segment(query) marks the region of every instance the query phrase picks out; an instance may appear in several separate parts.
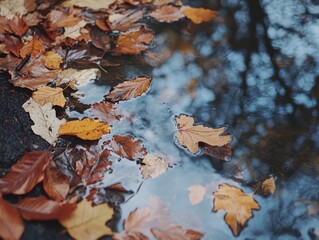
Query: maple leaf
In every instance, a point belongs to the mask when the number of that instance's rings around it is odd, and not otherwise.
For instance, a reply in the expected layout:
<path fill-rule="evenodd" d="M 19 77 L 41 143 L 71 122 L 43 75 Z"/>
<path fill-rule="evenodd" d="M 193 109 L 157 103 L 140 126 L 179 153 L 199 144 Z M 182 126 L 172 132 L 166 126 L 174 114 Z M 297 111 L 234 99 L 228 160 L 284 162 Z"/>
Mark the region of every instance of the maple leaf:
<path fill-rule="evenodd" d="M 195 205 L 201 202 L 204 198 L 206 192 L 206 188 L 201 185 L 193 185 L 188 188 L 189 194 L 189 199 L 191 204 L 194 205 Z"/>
<path fill-rule="evenodd" d="M 52 109 L 52 103 L 48 103 L 42 106 L 41 106 L 37 103 L 31 98 L 21 106 L 25 109 L 25 111 L 29 113 L 30 117 L 33 121 L 35 123 L 31 127 L 34 133 L 41 136 L 44 139 L 49 143 L 54 145 L 57 139 L 58 135 L 58 130 L 61 124 L 65 123 L 67 121 L 64 119 L 59 120 L 56 116 L 56 113 L 54 109 Z"/>
<path fill-rule="evenodd" d="M 115 135 L 109 143 L 109 145 L 116 154 L 124 158 L 126 158 L 130 160 L 134 160 L 139 159 L 144 157 L 144 156 L 147 152 L 145 148 L 142 143 L 138 140 L 135 139 L 128 136 L 123 136 Z"/>
<path fill-rule="evenodd" d="M 59 135 L 67 135 L 76 136 L 84 140 L 96 140 L 100 138 L 105 134 L 109 133 L 111 128 L 108 124 L 92 119 L 91 119 L 85 118 L 87 119 L 79 120 L 75 120 L 67 122 L 61 125 L 59 129 Z"/>
<path fill-rule="evenodd" d="M 63 7 L 70 7 L 74 5 L 74 6 L 91 8 L 91 9 L 96 10 L 104 9 L 108 9 L 110 5 L 116 2 L 116 0 L 66 0 L 68 1 L 64 1 L 62 4 Z"/>
<path fill-rule="evenodd" d="M 150 14 L 150 16 L 161 22 L 172 22 L 177 21 L 182 18 L 184 17 L 184 15 L 179 7 L 178 7 L 171 5 L 164 5 L 159 8 L 158 8 Z"/>
<path fill-rule="evenodd" d="M 253 216 L 252 211 L 255 210 L 259 210 L 260 208 L 258 204 L 251 195 L 247 195 L 241 190 L 235 187 L 231 186 L 227 184 L 220 184 L 218 190 L 218 191 L 213 193 L 214 197 L 215 197 L 213 202 L 214 206 L 213 211 L 215 212 L 221 210 L 225 210 L 226 214 L 224 219 L 231 229 L 234 235 L 238 236 L 243 229 L 247 221 Z"/>
<path fill-rule="evenodd" d="M 115 122 L 120 120 L 121 116 L 116 113 L 117 108 L 116 108 L 115 104 L 108 102 L 100 102 L 102 103 L 97 103 L 92 105 L 89 111 L 90 111 L 91 115 L 101 121 L 106 122 Z"/>
<path fill-rule="evenodd" d="M 114 87 L 113 87 L 112 91 L 104 98 L 113 102 L 124 100 L 128 100 L 135 97 L 140 96 L 145 92 L 146 92 L 149 87 L 151 82 L 151 78 L 147 77 L 136 77 L 138 78 L 121 83 Z"/>
<path fill-rule="evenodd" d="M 56 201 L 63 201 L 66 197 L 69 191 L 70 186 L 69 185 L 69 181 L 68 177 L 61 172 L 53 161 L 51 161 L 47 167 L 46 169 L 44 178 L 43 183 L 43 187 L 46 192 L 50 198 Z"/>
<path fill-rule="evenodd" d="M 0 213 L 1 211 L 0 218 L 0 237 L 3 239 L 17 240 L 20 239 L 24 230 L 24 225 L 20 215 L 17 210 L 1 197 L 0 198 Z"/>
<path fill-rule="evenodd" d="M 143 178 L 147 179 L 148 178 L 155 178 L 159 176 L 165 172 L 168 169 L 169 165 L 167 159 L 163 158 L 163 157 L 152 154 L 149 154 L 145 156 L 142 162 L 141 170 L 143 177 Z"/>
<path fill-rule="evenodd" d="M 66 100 L 63 94 L 63 91 L 64 89 L 58 87 L 54 88 L 48 87 L 49 86 L 45 86 L 40 88 L 35 92 L 32 95 L 33 100 L 42 106 L 48 103 L 52 103 L 52 105 L 64 107 Z"/>
<path fill-rule="evenodd" d="M 196 24 L 203 23 L 201 22 L 206 22 L 210 21 L 216 16 L 217 12 L 209 9 L 199 8 L 194 8 L 187 6 L 183 6 L 182 9 L 183 12 L 186 17 Z"/>
<path fill-rule="evenodd" d="M 112 233 L 111 229 L 105 225 L 107 221 L 111 219 L 113 214 L 113 209 L 106 204 L 102 204 L 94 207 L 91 206 L 91 203 L 86 200 L 82 200 L 78 205 L 76 210 L 67 218 L 59 220 L 61 224 L 65 227 L 69 234 L 74 238 L 78 240 L 94 240 L 99 238 L 105 235 L 111 235 Z"/>
<path fill-rule="evenodd" d="M 50 69 L 59 69 L 60 67 L 60 65 L 63 61 L 62 57 L 57 53 L 50 51 L 49 51 L 45 53 L 43 62 L 46 67 Z"/>
<path fill-rule="evenodd" d="M 261 185 L 262 194 L 265 196 L 267 196 L 274 193 L 276 189 L 275 180 L 274 176 L 270 177 L 264 180 Z"/>
<path fill-rule="evenodd" d="M 20 56 L 23 58 L 30 54 L 31 59 L 32 58 L 35 58 L 36 56 L 41 54 L 41 53 L 45 51 L 45 48 L 41 41 L 40 41 L 38 37 L 34 36 L 33 36 L 31 40 L 26 43 L 20 51 Z"/>
<path fill-rule="evenodd" d="M 173 224 L 166 226 L 164 229 L 154 228 L 151 229 L 153 235 L 159 240 L 198 240 L 202 238 L 203 236 L 203 234 L 197 231 L 190 229 L 185 229 L 180 226 Z"/>
<path fill-rule="evenodd" d="M 35 151 L 33 152 L 29 152 L 23 155 L 23 157 L 15 164 L 11 168 L 8 174 L 4 177 L 0 179 L 0 193 L 7 194 L 7 193 L 20 194 L 24 194 L 30 191 L 35 185 L 43 180 L 44 176 L 44 171 L 49 162 L 51 158 L 50 152 L 46 151 Z"/>
<path fill-rule="evenodd" d="M 137 54 L 147 49 L 152 40 L 153 40 L 154 36 L 151 32 L 143 27 L 139 28 L 136 28 L 124 33 L 121 33 L 117 41 L 117 47 L 116 51 L 119 53 L 124 54 Z"/>
<path fill-rule="evenodd" d="M 179 144 L 187 148 L 190 152 L 194 154 L 199 151 L 198 143 L 203 142 L 212 146 L 222 146 L 229 143 L 231 140 L 231 135 L 224 135 L 226 136 L 220 135 L 225 132 L 225 127 L 215 129 L 203 126 L 203 125 L 194 125 L 194 119 L 191 117 L 183 114 L 178 117 L 174 118 L 177 124 L 178 131 L 176 136 L 178 140 Z"/>
<path fill-rule="evenodd" d="M 16 204 L 13 205 L 20 213 L 23 218 L 27 220 L 53 220 L 62 219 L 70 216 L 77 206 L 73 203 L 65 203 L 57 202 L 47 199 L 43 196 L 35 198 L 25 198 Z"/>

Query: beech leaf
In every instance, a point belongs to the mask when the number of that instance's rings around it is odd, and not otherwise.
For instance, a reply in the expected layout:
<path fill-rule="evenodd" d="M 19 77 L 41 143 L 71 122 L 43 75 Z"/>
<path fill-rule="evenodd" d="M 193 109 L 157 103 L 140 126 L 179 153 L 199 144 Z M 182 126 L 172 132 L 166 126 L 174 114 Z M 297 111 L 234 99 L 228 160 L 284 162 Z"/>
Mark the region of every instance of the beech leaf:
<path fill-rule="evenodd" d="M 106 122 L 115 122 L 120 120 L 121 116 L 116 113 L 117 108 L 116 108 L 115 104 L 108 102 L 100 102 L 102 103 L 97 103 L 92 105 L 90 109 L 90 112 L 93 117 L 96 118 L 101 121 Z"/>
<path fill-rule="evenodd" d="M 35 36 L 33 36 L 31 40 L 24 45 L 20 51 L 20 56 L 23 58 L 25 58 L 29 53 L 32 59 L 33 58 L 45 51 L 45 48 L 41 41 Z"/>
<path fill-rule="evenodd" d="M 209 9 L 199 8 L 194 8 L 187 6 L 183 6 L 182 9 L 183 12 L 186 17 L 196 24 L 199 24 L 203 22 L 208 22 L 210 21 L 216 16 L 217 12 Z"/>
<path fill-rule="evenodd" d="M 151 229 L 153 235 L 159 240 L 197 240 L 201 239 L 204 235 L 201 233 L 197 231 L 190 229 L 185 229 L 180 226 L 173 224 L 166 226 L 164 229 L 154 228 Z"/>
<path fill-rule="evenodd" d="M 169 165 L 167 159 L 166 159 L 163 157 L 153 154 L 149 154 L 145 156 L 142 162 L 141 170 L 143 177 L 143 178 L 147 179 L 148 178 L 155 178 L 159 176 L 165 172 L 168 169 Z"/>
<path fill-rule="evenodd" d="M 49 51 L 45 53 L 44 57 L 45 57 L 43 61 L 45 66 L 50 69 L 59 69 L 60 67 L 60 65 L 63 61 L 62 57 L 57 53 L 50 51 Z"/>
<path fill-rule="evenodd" d="M 274 193 L 276 189 L 275 180 L 274 176 L 270 177 L 264 180 L 261 185 L 262 194 L 265 196 L 266 196 L 270 195 Z"/>
<path fill-rule="evenodd" d="M 17 163 L 12 166 L 8 174 L 4 177 L 0 179 L 0 193 L 7 194 L 7 193 L 20 194 L 24 194 L 30 191 L 35 185 L 43 180 L 44 176 L 44 171 L 49 162 L 51 158 L 50 152 L 46 151 L 36 151 L 32 152 L 27 152 Z"/>
<path fill-rule="evenodd" d="M 117 1 L 115 0 L 66 0 L 68 1 L 64 1 L 62 4 L 63 7 L 70 7 L 74 5 L 80 7 L 85 7 L 93 9 L 93 10 L 108 9 L 110 5 Z"/>
<path fill-rule="evenodd" d="M 32 98 L 35 99 L 33 100 L 42 106 L 49 102 L 57 106 L 64 107 L 66 100 L 63 94 L 63 89 L 59 87 L 53 88 L 46 86 L 39 88 L 37 91 L 32 94 Z"/>
<path fill-rule="evenodd" d="M 194 205 L 199 204 L 204 198 L 206 192 L 206 188 L 201 185 L 193 185 L 188 188 L 189 194 L 189 199 L 191 204 Z"/>
<path fill-rule="evenodd" d="M 172 22 L 177 21 L 182 18 L 184 17 L 184 15 L 180 8 L 172 5 L 164 5 L 159 8 L 158 8 L 150 14 L 150 16 L 161 22 Z"/>

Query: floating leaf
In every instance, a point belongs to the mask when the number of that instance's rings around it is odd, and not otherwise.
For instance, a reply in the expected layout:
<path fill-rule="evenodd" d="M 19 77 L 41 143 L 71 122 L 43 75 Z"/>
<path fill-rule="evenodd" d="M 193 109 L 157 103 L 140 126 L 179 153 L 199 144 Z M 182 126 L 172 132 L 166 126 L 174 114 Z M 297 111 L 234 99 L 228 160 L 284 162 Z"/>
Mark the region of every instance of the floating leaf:
<path fill-rule="evenodd" d="M 216 129 L 211 128 L 200 125 L 194 125 L 194 120 L 191 116 L 181 115 L 175 118 L 177 125 L 178 131 L 176 136 L 180 145 L 184 146 L 193 154 L 197 153 L 199 149 L 198 144 L 199 142 L 203 142 L 212 146 L 222 146 L 229 143 L 231 140 L 231 135 L 224 135 L 226 136 L 220 135 L 226 131 L 224 127 Z"/>
<path fill-rule="evenodd" d="M 67 135 L 76 136 L 84 140 L 96 140 L 101 138 L 104 134 L 108 134 L 109 133 L 111 128 L 108 124 L 91 119 L 85 118 L 87 119 L 79 120 L 75 120 L 67 122 L 61 125 L 59 129 L 59 135 Z"/>
<path fill-rule="evenodd" d="M 182 9 L 183 12 L 186 17 L 196 24 L 203 23 L 201 22 L 206 22 L 210 21 L 216 16 L 217 12 L 209 9 L 199 8 L 194 8 L 187 6 L 183 6 Z"/>
<path fill-rule="evenodd" d="M 231 229 L 234 235 L 238 236 L 243 229 L 247 221 L 253 216 L 252 211 L 255 210 L 259 210 L 260 208 L 258 204 L 254 199 L 252 195 L 247 195 L 241 190 L 235 187 L 231 186 L 227 184 L 220 184 L 217 192 L 214 192 L 214 206 L 213 211 L 225 210 L 226 214 L 224 219 Z"/>
<path fill-rule="evenodd" d="M 274 176 L 270 177 L 264 180 L 261 185 L 262 194 L 265 196 L 269 195 L 274 193 L 276 189 L 275 180 Z"/>
<path fill-rule="evenodd" d="M 105 235 L 111 235 L 112 233 L 111 229 L 105 225 L 107 221 L 111 219 L 113 214 L 113 209 L 106 204 L 102 204 L 94 207 L 91 206 L 91 203 L 86 200 L 79 203 L 76 210 L 67 218 L 59 220 L 61 224 L 65 227 L 69 234 L 74 238 L 78 240 L 94 240 L 99 238 Z"/>
<path fill-rule="evenodd" d="M 164 228 L 165 229 L 153 228 L 151 230 L 153 235 L 159 240 L 197 240 L 201 239 L 204 235 L 201 233 L 197 231 L 190 229 L 185 229 L 180 226 L 173 224 L 171 224 Z"/>
<path fill-rule="evenodd" d="M 45 51 L 45 48 L 41 41 L 35 36 L 33 36 L 31 40 L 25 44 L 21 50 L 20 51 L 20 56 L 23 58 L 30 54 L 30 57 L 33 58 Z"/>
<path fill-rule="evenodd" d="M 43 180 L 44 176 L 44 171 L 49 162 L 51 158 L 50 152 L 46 151 L 36 151 L 30 152 L 25 154 L 17 163 L 12 166 L 8 174 L 4 177 L 0 179 L 0 193 L 7 194 L 7 193 L 20 194 L 24 194 L 30 191 L 35 185 Z"/>
<path fill-rule="evenodd" d="M 60 67 L 60 65 L 63 61 L 62 57 L 57 53 L 50 51 L 48 52 L 46 52 L 44 56 L 44 64 L 47 68 L 52 69 L 59 69 Z"/>
<path fill-rule="evenodd" d="M 194 205 L 195 205 L 201 202 L 204 198 L 206 192 L 206 188 L 201 185 L 193 185 L 188 188 L 189 194 L 189 199 L 191 204 Z"/>
<path fill-rule="evenodd" d="M 135 97 L 140 96 L 145 92 L 147 91 L 149 87 L 151 82 L 151 78 L 147 77 L 136 77 L 138 78 L 121 83 L 114 87 L 110 93 L 106 96 L 106 99 L 111 101 L 114 102 L 124 100 L 128 100 Z"/>
<path fill-rule="evenodd" d="M 168 169 L 169 165 L 167 159 L 163 158 L 163 157 L 152 154 L 149 154 L 145 156 L 142 162 L 141 170 L 143 177 L 143 178 L 147 179 L 148 178 L 155 178 L 159 176 L 165 172 Z"/>
<path fill-rule="evenodd" d="M 164 5 L 159 8 L 158 8 L 150 14 L 150 16 L 161 22 L 172 22 L 177 21 L 182 18 L 184 17 L 184 15 L 179 7 L 178 7 L 171 5 Z"/>
<path fill-rule="evenodd" d="M 42 106 L 48 103 L 52 103 L 52 105 L 54 105 L 64 107 L 66 100 L 63 94 L 63 89 L 59 87 L 53 88 L 46 86 L 40 88 L 35 92 L 32 95 L 33 100 Z"/>
<path fill-rule="evenodd" d="M 117 108 L 116 108 L 115 104 L 108 102 L 100 102 L 102 103 L 97 103 L 92 105 L 90 109 L 90 112 L 94 118 L 96 118 L 101 121 L 106 122 L 112 122 L 119 121 L 121 117 L 121 116 L 116 113 Z"/>

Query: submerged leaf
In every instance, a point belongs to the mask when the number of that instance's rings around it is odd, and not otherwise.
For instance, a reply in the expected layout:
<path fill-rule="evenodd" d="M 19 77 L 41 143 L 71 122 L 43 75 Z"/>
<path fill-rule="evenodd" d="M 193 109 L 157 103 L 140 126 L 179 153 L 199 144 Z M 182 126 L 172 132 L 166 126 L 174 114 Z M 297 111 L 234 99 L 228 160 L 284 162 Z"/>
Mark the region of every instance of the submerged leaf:
<path fill-rule="evenodd" d="M 112 122 L 119 121 L 121 117 L 116 111 L 117 109 L 115 105 L 115 104 L 108 102 L 100 102 L 102 103 L 97 103 L 92 105 L 90 109 L 90 112 L 94 118 L 96 118 L 101 121 L 108 123 L 108 122 Z"/>
<path fill-rule="evenodd" d="M 155 178 L 159 176 L 165 172 L 168 169 L 169 165 L 167 159 L 163 158 L 163 157 L 152 154 L 149 154 L 145 156 L 142 162 L 141 170 L 143 177 L 143 178 L 147 179 L 148 178 Z"/>
<path fill-rule="evenodd" d="M 180 226 L 173 224 L 171 224 L 164 228 L 165 229 L 153 228 L 151 230 L 153 235 L 159 240 L 197 240 L 201 239 L 204 235 L 201 233 L 197 231 L 190 229 L 185 229 Z"/>
<path fill-rule="evenodd" d="M 183 5 L 182 10 L 186 17 L 196 24 L 203 23 L 201 22 L 206 22 L 210 21 L 216 16 L 217 12 L 209 9 L 199 8 L 193 8 L 188 6 L 184 6 Z"/>
<path fill-rule="evenodd" d="M 206 192 L 206 188 L 201 185 L 193 185 L 188 188 L 189 194 L 189 199 L 191 204 L 194 205 L 195 205 L 201 202 L 204 198 L 204 196 Z"/>

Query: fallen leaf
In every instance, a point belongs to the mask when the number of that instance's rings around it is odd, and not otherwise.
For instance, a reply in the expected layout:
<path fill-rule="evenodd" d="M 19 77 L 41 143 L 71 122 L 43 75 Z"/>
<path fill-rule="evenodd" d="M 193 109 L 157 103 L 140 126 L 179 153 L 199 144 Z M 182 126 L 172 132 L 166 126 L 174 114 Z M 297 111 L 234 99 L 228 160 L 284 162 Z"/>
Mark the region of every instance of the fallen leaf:
<path fill-rule="evenodd" d="M 52 69 L 59 69 L 60 67 L 60 65 L 63 61 L 62 57 L 57 53 L 50 51 L 49 51 L 45 53 L 44 57 L 44 64 L 47 68 Z"/>
<path fill-rule="evenodd" d="M 226 214 L 224 219 L 231 229 L 234 235 L 238 236 L 243 229 L 246 223 L 249 219 L 253 217 L 252 211 L 261 209 L 258 204 L 254 199 L 252 195 L 245 194 L 243 191 L 235 187 L 231 186 L 227 184 L 220 184 L 218 191 L 213 193 L 214 197 L 214 206 L 213 211 L 215 212 L 221 210 L 225 210 Z"/>
<path fill-rule="evenodd" d="M 38 37 L 34 36 L 33 35 L 32 39 L 25 44 L 20 51 L 20 56 L 23 58 L 30 54 L 31 59 L 32 58 L 35 58 L 36 56 L 41 54 L 41 53 L 45 51 L 45 48 L 41 41 Z"/>
<path fill-rule="evenodd" d="M 103 31 L 96 27 L 92 27 L 90 30 L 90 35 L 92 43 L 96 48 L 99 48 L 105 51 L 109 50 L 111 46 L 110 42 L 110 38 L 108 34 L 104 31 Z"/>
<path fill-rule="evenodd" d="M 42 181 L 44 177 L 44 173 L 45 169 L 49 162 L 51 158 L 50 152 L 46 151 L 36 151 L 32 152 L 29 152 L 23 155 L 23 157 L 15 164 L 11 168 L 8 174 L 4 177 L 0 179 L 0 193 L 5 194 L 11 193 L 16 194 L 24 194 L 32 190 L 35 185 Z"/>
<path fill-rule="evenodd" d="M 13 205 L 20 213 L 23 218 L 27 220 L 52 220 L 63 219 L 70 216 L 77 206 L 73 203 L 63 203 L 50 200 L 47 199 L 43 196 L 35 198 L 25 198 L 16 204 Z"/>
<path fill-rule="evenodd" d="M 24 230 L 24 225 L 20 215 L 17 210 L 1 197 L 0 198 L 0 213 L 1 211 L 0 218 L 0 235 L 1 239 L 9 240 L 16 240 L 20 239 Z"/>
<path fill-rule="evenodd" d="M 142 143 L 138 140 L 135 139 L 128 136 L 123 136 L 115 135 L 110 142 L 109 145 L 116 154 L 123 158 L 126 158 L 130 160 L 135 160 L 143 158 L 146 154 L 147 152 L 145 148 Z"/>
<path fill-rule="evenodd" d="M 109 27 L 113 30 L 122 31 L 122 32 L 137 28 L 141 26 L 141 23 L 137 22 L 142 18 L 143 18 L 143 11 L 141 10 L 134 9 L 129 11 L 128 11 L 123 14 L 116 13 L 109 16 Z"/>
<path fill-rule="evenodd" d="M 17 38 L 7 34 L 5 34 L 4 41 L 3 41 L 5 45 L 5 49 L 13 54 L 17 57 L 19 57 L 19 54 L 20 50 L 23 46 L 23 44 L 20 39 Z M 8 61 L 10 61 L 9 58 Z"/>
<path fill-rule="evenodd" d="M 111 128 L 108 124 L 91 119 L 85 118 L 87 119 L 79 120 L 75 120 L 67 122 L 61 125 L 58 131 L 59 135 L 65 135 L 76 136 L 84 140 L 96 140 L 101 138 L 104 134 L 108 134 L 109 133 Z"/>
<path fill-rule="evenodd" d="M 274 176 L 270 177 L 264 180 L 261 185 L 262 194 L 265 196 L 266 196 L 270 195 L 274 193 L 276 189 L 275 180 Z"/>
<path fill-rule="evenodd" d="M 31 98 L 21 106 L 25 109 L 25 111 L 29 113 L 30 117 L 33 121 L 35 123 L 31 127 L 34 133 L 41 136 L 44 139 L 51 144 L 55 145 L 58 135 L 58 129 L 61 127 L 59 126 L 67 121 L 64 119 L 59 120 L 56 116 L 56 113 L 54 109 L 52 109 L 52 103 L 48 103 L 42 106 L 41 106 L 37 103 Z"/>
<path fill-rule="evenodd" d="M 8 25 L 10 29 L 10 32 L 15 34 L 21 37 L 25 34 L 29 27 L 30 26 L 27 26 L 23 18 L 22 18 L 15 16 L 12 20 L 8 22 Z"/>
<path fill-rule="evenodd" d="M 117 1 L 115 0 L 66 0 L 68 1 L 64 1 L 62 4 L 63 7 L 69 7 L 73 6 L 84 7 L 90 8 L 94 10 L 106 9 L 110 8 L 108 7 L 115 2 Z"/>
<path fill-rule="evenodd" d="M 172 5 L 164 5 L 159 8 L 158 8 L 151 13 L 150 16 L 161 22 L 172 22 L 177 21 L 182 18 L 184 17 L 184 15 L 180 8 Z"/>
<path fill-rule="evenodd" d="M 81 36 L 81 32 L 80 32 L 83 27 L 87 24 L 87 22 L 83 20 L 82 20 L 75 25 L 70 27 L 66 27 L 64 28 L 64 32 L 62 36 L 57 37 L 56 41 L 61 40 L 62 40 L 66 38 L 70 38 L 75 40 Z"/>
<path fill-rule="evenodd" d="M 9 81 L 12 82 L 14 86 L 23 88 L 27 88 L 34 91 L 35 90 L 46 85 L 54 80 L 56 75 L 55 73 L 46 73 L 48 74 L 44 74 L 40 77 L 36 77 L 30 76 L 14 78 Z"/>
<path fill-rule="evenodd" d="M 70 186 L 69 185 L 69 178 L 60 171 L 52 160 L 47 167 L 46 169 L 44 178 L 43 183 L 43 188 L 50 198 L 56 201 L 63 201 L 66 197 L 69 191 Z"/>
<path fill-rule="evenodd" d="M 117 114 L 116 109 L 117 111 L 115 104 L 108 102 L 100 102 L 102 103 L 97 103 L 92 105 L 90 109 L 90 112 L 93 117 L 96 118 L 101 121 L 106 122 L 115 122 L 120 120 L 121 116 Z"/>
<path fill-rule="evenodd" d="M 232 154 L 232 150 L 229 144 L 227 144 L 223 146 L 220 147 L 216 146 L 210 146 L 206 144 L 202 144 L 205 146 L 203 146 L 204 154 L 205 154 L 214 158 L 221 160 L 226 161 L 230 160 Z"/>
<path fill-rule="evenodd" d="M 206 192 L 206 188 L 201 185 L 193 185 L 188 188 L 189 194 L 189 199 L 191 204 L 194 205 L 199 204 L 204 198 Z"/>
<path fill-rule="evenodd" d="M 70 86 L 76 91 L 79 87 L 84 86 L 89 83 L 93 81 L 98 77 L 102 74 L 101 73 L 99 69 L 95 68 L 93 68 L 81 70 L 70 68 L 63 70 L 58 76 L 56 82 L 57 85 L 68 84 L 72 81 L 76 82 Z"/>
<path fill-rule="evenodd" d="M 55 30 L 58 28 L 66 27 L 70 27 L 75 25 L 81 21 L 81 18 L 77 17 L 75 11 L 68 13 L 58 10 L 51 10 L 47 16 L 48 22 L 49 22 L 50 30 Z"/>
<path fill-rule="evenodd" d="M 194 125 L 194 120 L 192 117 L 181 114 L 179 117 L 174 118 L 177 124 L 178 131 L 176 136 L 178 140 L 179 144 L 187 148 L 190 152 L 194 154 L 199 151 L 198 143 L 203 142 L 212 146 L 222 146 L 229 143 L 231 140 L 231 135 L 220 135 L 224 133 L 225 129 L 224 127 L 215 129 L 203 126 L 203 125 Z"/>
<path fill-rule="evenodd" d="M 203 23 L 201 22 L 206 22 L 210 21 L 216 16 L 217 12 L 209 9 L 199 8 L 194 8 L 187 6 L 183 6 L 182 9 L 183 12 L 186 17 L 190 19 L 193 23 L 198 24 Z"/>
<path fill-rule="evenodd" d="M 149 87 L 151 82 L 151 78 L 147 77 L 136 77 L 138 78 L 121 83 L 114 87 L 112 90 L 105 98 L 113 102 L 124 100 L 128 100 L 135 97 L 140 96 L 145 92 L 147 91 Z"/>
<path fill-rule="evenodd" d="M 27 13 L 28 13 L 28 9 L 24 6 L 25 0 L 1 0 L 1 4 L 0 13 L 1 16 L 5 16 L 8 19 L 13 19 L 16 15 L 21 16 Z"/>
<path fill-rule="evenodd" d="M 113 209 L 106 204 L 102 204 L 94 207 L 91 206 L 91 203 L 86 200 L 82 200 L 78 205 L 76 210 L 67 218 L 59 220 L 61 224 L 65 227 L 68 232 L 74 239 L 81 240 L 94 240 L 99 238 L 105 235 L 112 235 L 112 230 L 105 225 L 107 221 L 111 219 L 113 214 Z"/>
<path fill-rule="evenodd" d="M 197 240 L 201 239 L 204 235 L 201 233 L 197 231 L 190 229 L 185 229 L 180 226 L 173 224 L 171 224 L 164 228 L 165 229 L 153 228 L 151 230 L 153 235 L 159 240 Z"/>
<path fill-rule="evenodd" d="M 33 100 L 42 106 L 48 103 L 52 103 L 52 105 L 57 106 L 64 107 L 66 100 L 63 94 L 63 89 L 59 87 L 53 88 L 46 86 L 40 88 L 35 92 L 32 95 Z"/>
<path fill-rule="evenodd" d="M 142 162 L 141 171 L 144 179 L 151 178 L 155 178 L 159 176 L 165 172 L 168 169 L 169 165 L 167 159 L 166 159 L 163 157 L 157 155 L 151 154 L 147 154 L 144 158 Z"/>
<path fill-rule="evenodd" d="M 137 54 L 147 49 L 149 45 L 152 41 L 154 37 L 154 35 L 148 30 L 143 27 L 134 29 L 131 30 L 120 34 L 118 39 L 117 42 L 117 47 L 116 51 L 119 53 L 124 54 Z"/>

